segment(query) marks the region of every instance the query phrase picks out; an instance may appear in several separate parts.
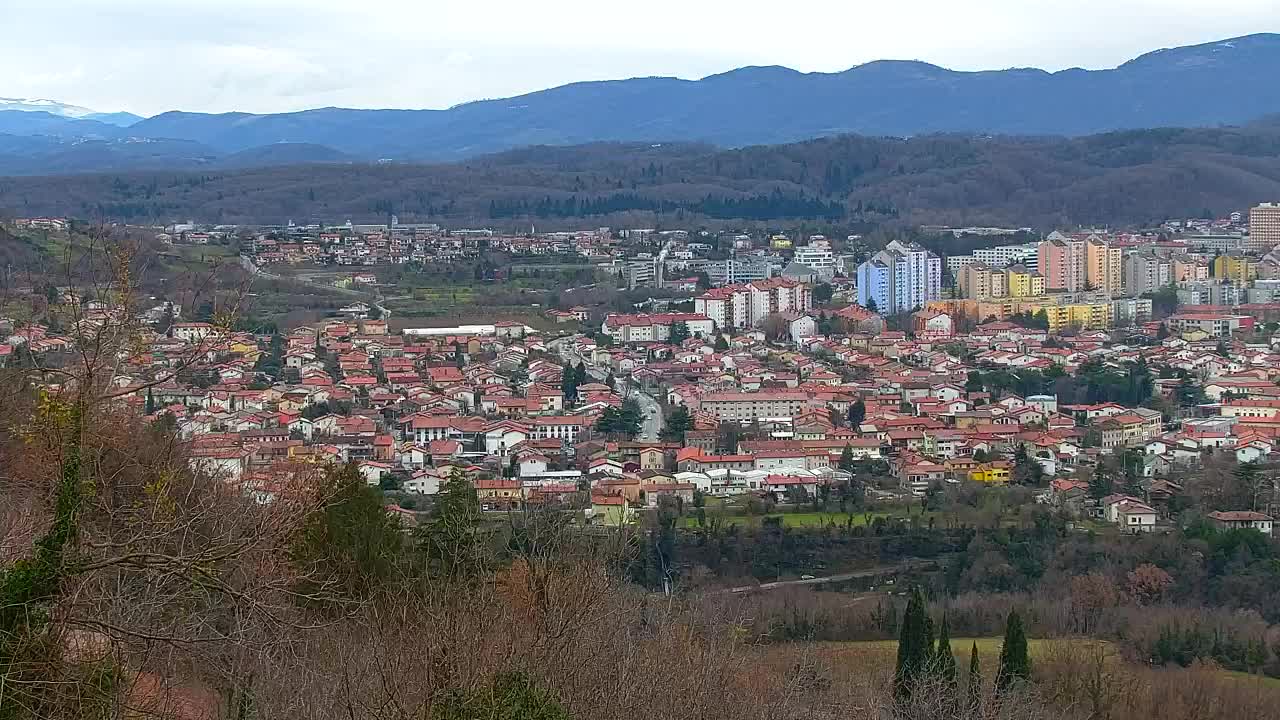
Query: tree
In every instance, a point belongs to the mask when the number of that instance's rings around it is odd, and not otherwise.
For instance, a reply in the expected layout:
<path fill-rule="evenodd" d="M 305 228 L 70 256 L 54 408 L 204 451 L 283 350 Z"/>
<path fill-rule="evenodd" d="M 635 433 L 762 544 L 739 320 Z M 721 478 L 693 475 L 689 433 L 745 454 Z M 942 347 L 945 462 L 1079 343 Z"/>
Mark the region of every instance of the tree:
<path fill-rule="evenodd" d="M 704 292 L 708 290 L 712 287 L 712 284 L 708 274 L 706 271 L 700 271 L 696 274 L 697 282 L 697 290 Z"/>
<path fill-rule="evenodd" d="M 812 298 L 815 303 L 825 303 L 830 301 L 833 295 L 833 289 L 830 283 L 822 282 L 814 286 L 812 293 Z"/>
<path fill-rule="evenodd" d="M 967 373 L 964 389 L 968 393 L 981 393 L 984 389 L 984 385 L 982 373 L 976 370 L 972 370 Z"/>
<path fill-rule="evenodd" d="M 566 402 L 571 402 L 576 401 L 578 394 L 578 380 L 574 367 L 571 365 L 564 368 L 562 372 L 561 391 Z"/>
<path fill-rule="evenodd" d="M 151 388 L 148 388 L 146 397 L 144 413 L 148 416 L 153 415 L 156 411 L 156 404 L 153 392 Z"/>
<path fill-rule="evenodd" d="M 958 690 L 957 681 L 957 663 L 951 645 L 948 617 L 944 614 L 938 636 L 935 657 L 932 664 L 934 674 L 943 682 L 949 703 L 957 700 L 956 695 Z"/>
<path fill-rule="evenodd" d="M 548 692 L 536 686 L 528 677 L 521 673 L 511 673 L 497 676 L 489 687 L 466 693 L 456 691 L 445 696 L 441 701 L 432 704 L 430 720 L 475 720 L 481 718 L 488 720 L 569 720 L 570 716 L 563 706 Z"/>
<path fill-rule="evenodd" d="M 663 439 L 677 440 L 683 444 L 686 432 L 694 428 L 693 418 L 685 405 L 678 405 L 666 419 L 662 432 Z"/>
<path fill-rule="evenodd" d="M 855 466 L 855 461 L 851 444 L 847 443 L 842 451 L 838 464 L 839 469 L 846 472 L 852 472 Z"/>
<path fill-rule="evenodd" d="M 427 520 L 416 532 L 419 547 L 431 572 L 447 579 L 456 580 L 476 577 L 488 567 L 489 559 L 483 536 L 478 532 L 482 517 L 480 504 L 475 487 L 460 470 L 454 470 L 448 480 L 444 483 Z"/>
<path fill-rule="evenodd" d="M 454 359 L 455 367 L 459 369 L 463 368 L 465 364 L 465 354 L 461 343 L 454 343 Z"/>
<path fill-rule="evenodd" d="M 789 334 L 789 324 L 783 316 L 777 313 L 773 313 L 765 317 L 761 325 L 761 329 L 764 333 L 766 338 L 769 342 L 780 342 L 786 339 Z"/>
<path fill-rule="evenodd" d="M 874 297 L 869 297 L 867 302 L 865 305 L 865 309 L 873 313 L 878 313 L 879 311 L 878 303 Z"/>
<path fill-rule="evenodd" d="M 1146 605 L 1157 602 L 1163 598 L 1167 590 L 1174 583 L 1171 575 L 1161 568 L 1150 563 L 1142 563 L 1127 573 L 1127 591 L 1139 604 Z"/>
<path fill-rule="evenodd" d="M 330 470 L 324 481 L 327 487 L 325 495 L 331 498 L 322 513 L 315 514 L 303 528 L 289 555 L 293 563 L 315 569 L 306 578 L 300 591 L 303 596 L 315 596 L 322 588 L 325 595 L 336 599 L 365 597 L 378 585 L 391 577 L 401 555 L 403 532 L 397 520 L 386 513 L 380 493 L 367 485 L 354 462 Z"/>
<path fill-rule="evenodd" d="M 996 684 L 998 692 L 1008 689 L 1016 683 L 1030 679 L 1031 665 L 1026 637 L 1020 615 L 1014 610 L 1009 613 L 1000 656 Z"/>
<path fill-rule="evenodd" d="M 157 333 L 164 335 L 168 337 L 172 337 L 172 330 L 175 320 L 175 314 L 172 302 L 167 302 L 163 313 L 155 329 Z"/>
<path fill-rule="evenodd" d="M 1014 483 L 1030 486 L 1038 486 L 1042 484 L 1044 479 L 1044 468 L 1036 459 L 1030 457 L 1025 445 L 1020 443 L 1015 454 L 1015 460 L 1012 474 Z"/>
<path fill-rule="evenodd" d="M 1100 459 L 1094 470 L 1089 482 L 1089 495 L 1096 500 L 1100 500 L 1105 497 L 1112 494 L 1114 489 L 1114 479 L 1109 466 L 1105 459 Z"/>
<path fill-rule="evenodd" d="M 849 405 L 847 419 L 849 426 L 855 429 L 862 424 L 866 416 L 866 409 L 865 402 L 860 398 Z"/>
<path fill-rule="evenodd" d="M 982 682 L 978 650 L 975 641 L 972 645 L 967 686 L 967 696 L 969 714 L 977 718 L 981 707 L 982 693 Z"/>
<path fill-rule="evenodd" d="M 671 345 L 680 345 L 691 336 L 688 325 L 685 321 L 677 321 L 671 325 L 668 341 Z"/>
<path fill-rule="evenodd" d="M 897 659 L 894 680 L 894 694 L 900 701 L 909 698 L 919 681 L 924 677 L 932 663 L 934 652 L 930 637 L 931 630 L 924 599 L 918 587 L 913 587 L 900 628 Z"/>
<path fill-rule="evenodd" d="M 728 342 L 723 334 L 717 334 L 714 345 L 714 350 L 721 353 L 729 351 L 729 346 Z"/>

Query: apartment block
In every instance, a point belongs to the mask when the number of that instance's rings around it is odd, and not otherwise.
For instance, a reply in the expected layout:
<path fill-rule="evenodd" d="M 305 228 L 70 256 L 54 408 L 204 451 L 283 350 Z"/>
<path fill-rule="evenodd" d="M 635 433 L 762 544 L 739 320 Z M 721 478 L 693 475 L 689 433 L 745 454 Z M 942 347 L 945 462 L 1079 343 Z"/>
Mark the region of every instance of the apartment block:
<path fill-rule="evenodd" d="M 718 421 L 746 423 L 764 419 L 781 418 L 793 418 L 805 412 L 809 402 L 809 394 L 800 392 L 764 392 L 750 393 L 723 392 L 706 394 L 699 402 L 699 409 L 710 414 Z"/>
<path fill-rule="evenodd" d="M 646 342 L 658 342 L 668 340 L 672 326 L 682 322 L 686 324 L 691 336 L 709 336 L 714 332 L 715 326 L 712 320 L 705 315 L 697 313 L 666 313 L 662 314 L 612 315 L 607 316 L 601 331 L 621 343 Z"/>
<path fill-rule="evenodd" d="M 874 306 L 881 314 L 892 314 L 911 311 L 924 307 L 926 303 L 939 297 L 941 293 L 942 260 L 937 256 L 918 245 L 892 241 L 887 247 L 859 266 L 857 275 L 859 304 L 868 307 Z"/>
<path fill-rule="evenodd" d="M 812 309 L 812 292 L 810 286 L 783 278 L 773 278 L 739 285 L 731 285 L 713 289 L 694 299 L 695 313 L 711 320 L 717 328 L 750 328 L 758 326 L 771 314 L 792 312 L 805 313 Z"/>
<path fill-rule="evenodd" d="M 1245 247 L 1250 250 L 1262 254 L 1268 253 L 1280 244 L 1280 203 L 1261 203 L 1250 210 L 1249 234 Z"/>

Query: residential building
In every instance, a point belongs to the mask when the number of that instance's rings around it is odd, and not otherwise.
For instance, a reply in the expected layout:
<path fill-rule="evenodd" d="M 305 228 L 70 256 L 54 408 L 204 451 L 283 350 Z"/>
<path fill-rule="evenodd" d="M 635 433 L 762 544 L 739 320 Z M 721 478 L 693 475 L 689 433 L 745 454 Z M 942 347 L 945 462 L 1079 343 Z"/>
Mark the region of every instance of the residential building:
<path fill-rule="evenodd" d="M 1261 203 L 1250 210 L 1249 221 L 1249 234 L 1246 244 L 1246 248 L 1252 251 L 1264 254 L 1269 252 L 1280 244 L 1280 202 Z"/>
<path fill-rule="evenodd" d="M 811 238 L 809 244 L 796 249 L 793 258 L 793 262 L 812 268 L 823 280 L 829 280 L 834 276 L 836 267 L 836 258 L 830 242 L 817 236 Z"/>
<path fill-rule="evenodd" d="M 1224 530 L 1247 529 L 1254 529 L 1268 536 L 1272 536 L 1273 524 L 1273 518 L 1266 514 L 1250 511 L 1217 511 L 1206 514 L 1210 521 L 1218 528 Z"/>
<path fill-rule="evenodd" d="M 1125 294 L 1134 297 L 1163 288 L 1174 282 L 1174 272 L 1173 261 L 1169 258 L 1160 256 L 1151 251 L 1133 252 L 1124 259 L 1124 286 Z"/>
<path fill-rule="evenodd" d="M 812 291 L 808 285 L 783 278 L 774 278 L 769 280 L 757 281 L 745 284 L 714 288 L 695 299 L 695 313 L 712 321 L 716 328 L 750 328 L 759 326 L 769 315 L 776 313 L 806 313 L 812 309 Z"/>
<path fill-rule="evenodd" d="M 1121 247 L 1111 245 L 1099 237 L 1091 236 L 1086 242 L 1086 288 L 1100 291 L 1110 294 L 1117 294 L 1122 290 L 1123 272 L 1123 251 Z"/>
<path fill-rule="evenodd" d="M 978 249 L 974 251 L 972 256 L 976 262 L 981 262 L 999 268 L 1017 264 L 1025 264 L 1036 268 L 1039 251 L 1039 243 L 1032 242 L 1024 244 L 1001 246 Z"/>
<path fill-rule="evenodd" d="M 1046 290 L 1057 290 L 1078 291 L 1084 289 L 1087 281 L 1086 267 L 1088 240 L 1066 236 L 1055 232 L 1050 234 L 1046 240 L 1040 244 L 1038 254 L 1039 272 L 1045 279 Z"/>
<path fill-rule="evenodd" d="M 942 262 L 939 257 L 914 243 L 904 243 L 894 240 L 887 247 L 858 267 L 858 302 L 865 307 L 874 306 L 881 314 L 894 314 L 923 308 L 927 302 L 940 298 Z"/>
<path fill-rule="evenodd" d="M 672 326 L 681 323 L 685 324 L 691 336 L 711 336 L 715 330 L 715 323 L 705 315 L 697 313 L 665 313 L 661 314 L 617 315 L 607 315 L 601 331 L 621 343 L 648 342 L 660 342 L 669 339 Z"/>
<path fill-rule="evenodd" d="M 1245 286 L 1257 276 L 1256 260 L 1242 254 L 1223 254 L 1214 258 L 1212 264 L 1212 277 L 1221 281 L 1228 282 L 1241 286 Z"/>
<path fill-rule="evenodd" d="M 701 398 L 699 406 L 701 410 L 713 416 L 717 422 L 724 421 L 732 421 L 747 423 L 766 418 L 792 418 L 801 414 L 809 405 L 809 394 L 802 392 L 762 392 L 752 393 L 730 392 L 708 393 Z"/>

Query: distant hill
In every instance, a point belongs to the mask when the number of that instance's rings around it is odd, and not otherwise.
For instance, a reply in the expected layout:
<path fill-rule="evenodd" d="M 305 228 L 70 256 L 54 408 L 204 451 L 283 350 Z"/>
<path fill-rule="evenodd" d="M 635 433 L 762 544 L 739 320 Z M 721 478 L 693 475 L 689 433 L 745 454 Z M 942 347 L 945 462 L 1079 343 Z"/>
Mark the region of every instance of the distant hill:
<path fill-rule="evenodd" d="M 1280 126 L 1262 124 L 1244 128 L 1135 130 L 1072 138 L 1035 138 L 1008 136 L 932 135 L 901 139 L 847 135 L 789 144 L 722 150 L 699 144 L 599 143 L 580 146 L 523 148 L 454 164 L 426 165 L 348 162 L 325 147 L 277 145 L 246 151 L 243 162 L 330 162 L 243 170 L 220 169 L 215 158 L 196 173 L 162 171 L 0 179 L 0 214 L 59 215 L 139 222 L 165 222 L 190 218 L 208 222 L 281 223 L 288 221 L 381 221 L 394 212 L 404 221 L 439 221 L 453 226 L 476 224 L 513 228 L 640 224 L 688 227 L 717 222 L 771 225 L 809 221 L 850 227 L 926 223 L 1067 227 L 1079 224 L 1143 224 L 1176 217 L 1219 215 L 1280 197 Z"/>
<path fill-rule="evenodd" d="M 848 133 L 900 137 L 952 132 L 990 134 L 1079 136 L 1122 129 L 1240 125 L 1280 110 L 1280 83 L 1266 81 L 1280 75 L 1280 35 L 1262 34 L 1149 53 L 1109 70 L 1072 69 L 1053 73 L 1035 69 L 959 72 L 915 61 L 874 61 L 839 73 L 803 73 L 781 67 L 746 67 L 694 81 L 666 77 L 577 83 L 512 98 L 469 103 L 445 110 L 358 110 L 327 108 L 278 114 L 168 112 L 121 128 L 110 123 L 53 114 L 59 121 L 21 130 L 0 121 L 0 133 L 65 137 L 178 139 L 199 143 L 220 156 L 279 143 L 319 145 L 358 159 L 409 162 L 453 161 L 530 145 L 573 145 L 598 142 L 696 142 L 728 147 L 784 143 Z M 0 174 L 15 172 L 0 159 Z M 101 169 L 88 166 L 70 171 Z"/>

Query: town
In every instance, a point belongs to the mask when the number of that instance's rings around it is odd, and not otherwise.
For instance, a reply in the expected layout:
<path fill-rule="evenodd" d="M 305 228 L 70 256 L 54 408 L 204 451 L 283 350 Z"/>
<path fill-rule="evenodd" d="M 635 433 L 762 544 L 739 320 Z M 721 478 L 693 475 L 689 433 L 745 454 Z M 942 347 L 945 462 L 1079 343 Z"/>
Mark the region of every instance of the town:
<path fill-rule="evenodd" d="M 573 303 L 573 288 L 561 291 L 562 307 L 539 308 L 540 328 L 512 319 L 467 326 L 415 326 L 413 317 L 391 319 L 376 302 L 354 302 L 318 322 L 260 333 L 186 316 L 194 311 L 165 300 L 143 310 L 146 344 L 113 379 L 126 408 L 169 426 L 189 447 L 190 463 L 270 503 L 280 477 L 298 465 L 355 463 L 368 484 L 384 492 L 389 509 L 411 523 L 453 477 L 470 480 L 488 513 L 536 507 L 576 513 L 583 525 L 631 525 L 658 508 L 674 507 L 689 521 L 775 514 L 788 523 L 845 523 L 853 507 L 878 509 L 890 519 L 952 507 L 964 488 L 1026 487 L 1032 503 L 1062 512 L 1081 526 L 1129 533 L 1168 530 L 1191 507 L 1224 527 L 1248 526 L 1270 534 L 1276 499 L 1272 468 L 1280 441 L 1280 204 L 1265 204 L 1220 220 L 1178 222 L 1147 232 L 1052 232 L 1035 241 L 981 246 L 968 254 L 943 256 L 916 241 L 893 241 L 869 251 L 861 239 L 637 230 L 512 235 L 402 225 L 256 229 L 178 225 L 156 232 L 161 245 L 205 245 L 242 237 L 242 260 L 260 273 L 299 263 L 326 269 L 344 287 L 379 287 L 381 266 L 481 260 L 487 252 L 580 257 L 598 276 L 631 293 L 666 291 L 629 313 Z M 0 318 L 0 360 L 15 368 L 53 363 L 76 347 L 77 334 L 121 319 L 109 303 L 50 286 L 29 291 L 46 299 L 45 323 Z M 66 232 L 67 220 L 40 218 L 15 221 L 15 232 Z M 1003 237 L 1027 230 L 932 229 L 938 235 Z M 72 302 L 84 306 L 75 328 L 53 321 Z M 1230 477 L 1259 476 L 1251 492 L 1232 492 Z"/>

